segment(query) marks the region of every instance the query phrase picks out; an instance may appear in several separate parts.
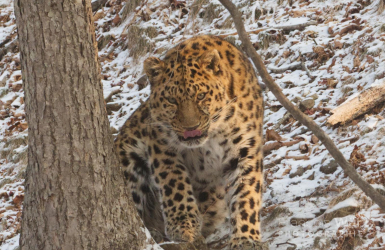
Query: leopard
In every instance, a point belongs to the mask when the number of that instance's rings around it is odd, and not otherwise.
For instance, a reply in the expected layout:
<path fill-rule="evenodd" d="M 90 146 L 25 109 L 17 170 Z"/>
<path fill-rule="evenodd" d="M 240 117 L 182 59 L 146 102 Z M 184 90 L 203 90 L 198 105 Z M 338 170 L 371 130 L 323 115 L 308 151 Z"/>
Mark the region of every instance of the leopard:
<path fill-rule="evenodd" d="M 147 76 L 150 87 L 150 95 L 125 122 L 115 140 L 116 150 L 125 182 L 131 193 L 138 212 L 147 228 L 152 232 L 160 233 L 166 239 L 179 242 L 193 242 L 200 237 L 207 237 L 228 222 L 230 230 L 228 243 L 230 250 L 243 249 L 261 249 L 260 211 L 262 206 L 263 166 L 263 98 L 257 75 L 252 64 L 243 52 L 234 45 L 219 37 L 210 35 L 202 35 L 187 39 L 166 52 L 162 59 L 155 57 L 148 57 L 143 64 L 143 71 Z"/>

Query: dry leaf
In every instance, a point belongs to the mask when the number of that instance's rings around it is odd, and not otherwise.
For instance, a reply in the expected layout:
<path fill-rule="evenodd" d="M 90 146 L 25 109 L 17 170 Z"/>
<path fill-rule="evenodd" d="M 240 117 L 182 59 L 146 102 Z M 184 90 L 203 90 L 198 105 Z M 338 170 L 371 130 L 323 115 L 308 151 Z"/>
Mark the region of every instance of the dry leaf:
<path fill-rule="evenodd" d="M 361 62 L 358 56 L 357 55 L 354 59 L 353 65 L 355 66 L 353 67 L 359 67 L 361 64 Z"/>
<path fill-rule="evenodd" d="M 266 140 L 269 141 L 281 141 L 282 139 L 282 137 L 274 130 L 267 129 L 266 134 Z"/>
<path fill-rule="evenodd" d="M 365 57 L 367 58 L 367 62 L 370 64 L 374 62 L 374 58 L 372 56 L 368 55 Z"/>
<path fill-rule="evenodd" d="M 363 154 L 359 152 L 359 148 L 356 144 L 355 146 L 352 153 L 351 153 L 349 161 L 355 168 L 357 168 L 361 162 L 366 161 L 365 156 Z"/>
<path fill-rule="evenodd" d="M 290 165 L 286 170 L 285 168 L 285 170 L 282 175 L 282 176 L 286 176 L 287 175 L 291 172 L 292 168 Z"/>
<path fill-rule="evenodd" d="M 311 137 L 311 141 L 314 145 L 315 144 L 319 142 L 319 139 L 314 135 L 312 135 Z"/>

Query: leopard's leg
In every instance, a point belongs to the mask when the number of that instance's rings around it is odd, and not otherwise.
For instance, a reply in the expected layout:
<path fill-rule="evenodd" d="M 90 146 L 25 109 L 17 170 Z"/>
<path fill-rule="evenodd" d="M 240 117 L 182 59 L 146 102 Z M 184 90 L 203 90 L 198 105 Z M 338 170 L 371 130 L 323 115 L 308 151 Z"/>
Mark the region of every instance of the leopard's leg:
<path fill-rule="evenodd" d="M 213 233 L 219 224 L 223 224 L 225 221 L 228 214 L 228 208 L 227 203 L 225 199 L 226 194 L 225 192 L 225 188 L 222 184 L 217 186 L 211 186 L 200 189 L 194 190 L 194 194 L 197 198 L 199 210 L 202 215 L 203 220 L 202 231 L 202 236 L 206 237 Z"/>
<path fill-rule="evenodd" d="M 232 196 L 230 205 L 231 215 L 232 235 L 230 241 L 231 250 L 243 250 L 262 249 L 261 242 L 260 221 L 259 214 L 262 203 L 263 167 L 263 155 L 262 148 L 259 144 L 257 147 L 252 147 L 248 146 L 240 147 L 238 161 L 238 174 L 232 186 Z"/>
<path fill-rule="evenodd" d="M 153 141 L 151 146 L 152 150 L 151 163 L 151 169 L 154 171 L 155 181 L 160 191 L 160 197 L 162 204 L 167 235 L 171 240 L 192 242 L 198 238 L 201 234 L 201 225 L 202 221 L 195 198 L 193 195 L 193 190 L 188 173 L 183 163 L 178 160 L 178 155 L 177 150 L 166 143 L 157 143 L 160 141 Z"/>
<path fill-rule="evenodd" d="M 134 202 L 138 212 L 144 223 L 151 233 L 154 239 L 158 242 L 162 241 L 165 236 L 165 233 L 163 217 L 161 210 L 161 205 L 159 201 L 159 189 L 155 183 L 155 178 L 152 172 L 149 158 L 145 143 L 138 138 L 134 136 L 126 134 L 123 131 L 117 138 L 115 142 L 115 147 L 117 151 L 121 169 L 123 173 L 126 185 L 129 187 Z"/>

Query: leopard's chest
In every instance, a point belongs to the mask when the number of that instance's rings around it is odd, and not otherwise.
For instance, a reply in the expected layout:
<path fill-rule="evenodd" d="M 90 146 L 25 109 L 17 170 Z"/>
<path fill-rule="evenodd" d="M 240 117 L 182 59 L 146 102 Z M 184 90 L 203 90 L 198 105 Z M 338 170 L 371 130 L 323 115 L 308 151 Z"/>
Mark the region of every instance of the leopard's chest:
<path fill-rule="evenodd" d="M 237 158 L 237 150 L 228 143 L 229 139 L 222 135 L 218 135 L 213 138 L 210 138 L 202 147 L 191 149 L 186 149 L 181 152 L 181 160 L 187 168 L 194 186 L 198 187 L 213 186 L 225 186 L 233 179 L 236 174 L 236 166 L 234 165 Z"/>

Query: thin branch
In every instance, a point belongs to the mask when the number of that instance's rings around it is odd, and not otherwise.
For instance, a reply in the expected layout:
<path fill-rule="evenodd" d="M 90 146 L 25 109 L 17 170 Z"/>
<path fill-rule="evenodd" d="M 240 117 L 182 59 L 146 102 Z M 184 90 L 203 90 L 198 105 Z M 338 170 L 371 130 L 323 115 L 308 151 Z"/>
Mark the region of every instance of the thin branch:
<path fill-rule="evenodd" d="M 298 121 L 310 129 L 325 146 L 329 152 L 340 166 L 342 167 L 345 172 L 352 180 L 368 196 L 385 212 L 385 197 L 378 192 L 358 174 L 352 165 L 345 159 L 343 155 L 330 138 L 314 121 L 303 113 L 288 100 L 274 80 L 268 73 L 263 61 L 255 50 L 249 38 L 244 26 L 241 13 L 237 9 L 235 5 L 229 0 L 219 0 L 231 14 L 234 20 L 234 22 L 240 38 L 247 54 L 252 60 L 256 67 L 264 82 L 272 93 L 273 93 L 278 100 L 293 116 Z"/>

